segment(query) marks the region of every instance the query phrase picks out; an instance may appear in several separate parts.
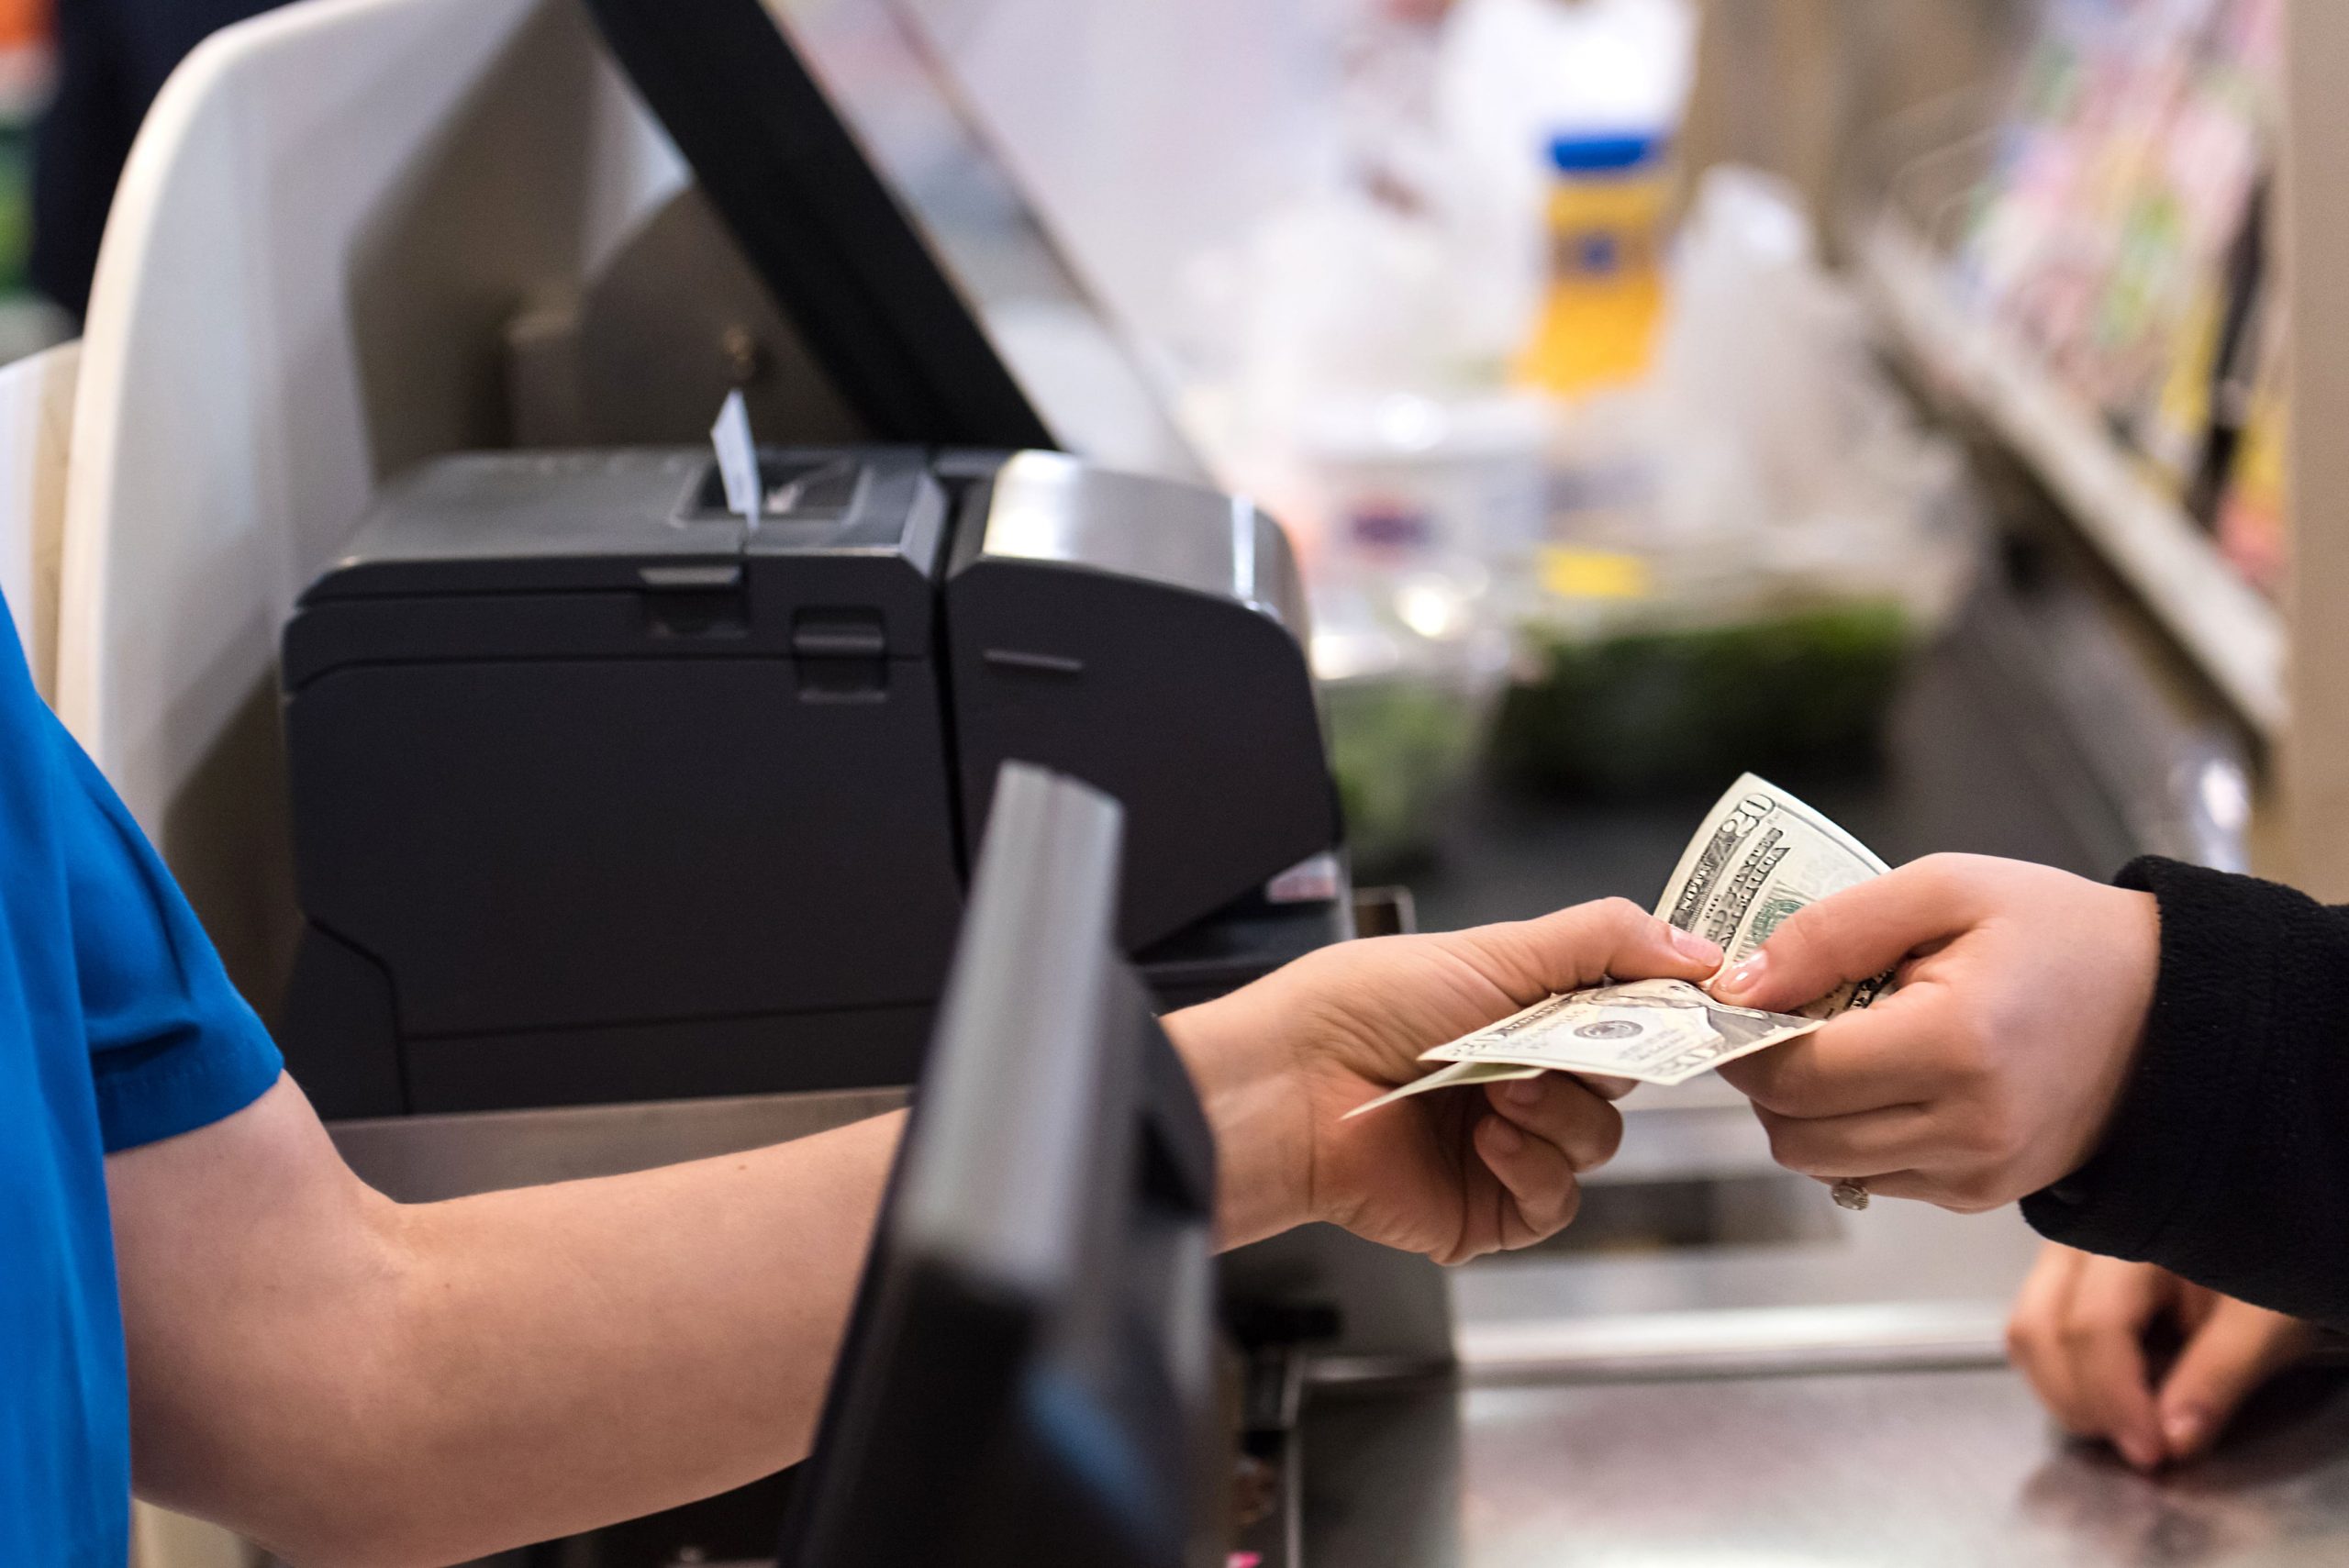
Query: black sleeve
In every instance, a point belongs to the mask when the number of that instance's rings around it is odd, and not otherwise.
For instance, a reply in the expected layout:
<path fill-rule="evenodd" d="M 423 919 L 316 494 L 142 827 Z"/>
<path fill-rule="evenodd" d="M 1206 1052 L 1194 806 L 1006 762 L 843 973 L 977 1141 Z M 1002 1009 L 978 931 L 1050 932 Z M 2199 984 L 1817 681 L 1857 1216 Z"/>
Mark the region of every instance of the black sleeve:
<path fill-rule="evenodd" d="M 2043 1236 L 2083 1251 L 2155 1263 L 2225 1294 L 2337 1328 L 2349 1328 L 2349 909 L 2326 907 L 2287 887 L 2154 859 L 2133 862 L 2117 880 L 2121 885 L 2154 893 L 2161 908 L 2161 958 L 2156 989 L 2138 1063 L 2101 1147 L 2079 1172 L 2023 1201 L 2023 1214 Z"/>

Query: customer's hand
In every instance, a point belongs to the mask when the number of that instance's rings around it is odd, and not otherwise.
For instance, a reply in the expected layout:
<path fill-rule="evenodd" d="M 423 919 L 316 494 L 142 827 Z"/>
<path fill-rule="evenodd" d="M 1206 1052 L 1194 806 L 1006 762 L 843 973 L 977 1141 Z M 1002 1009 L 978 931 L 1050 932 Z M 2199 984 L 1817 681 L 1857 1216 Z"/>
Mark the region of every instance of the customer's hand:
<path fill-rule="evenodd" d="M 1199 1089 L 1219 1138 L 1221 1236 L 1234 1245 L 1308 1220 L 1330 1220 L 1371 1240 L 1452 1262 L 1537 1241 L 1564 1227 L 1579 1205 L 1576 1175 L 1611 1158 L 1621 1134 L 1620 1113 L 1587 1084 L 1565 1075 L 1432 1093 L 1350 1121 L 1344 1114 L 1427 1071 L 1419 1054 L 1543 998 L 1603 978 L 1705 978 L 1721 962 L 1718 950 L 1620 900 L 1573 907 L 1541 919 L 1453 933 L 1353 941 L 1319 951 L 1240 991 L 1165 1019 Z"/>
<path fill-rule="evenodd" d="M 2140 1471 L 2190 1459 L 2205 1451 L 2242 1402 L 2273 1373 L 2306 1354 L 2318 1330 L 2299 1320 L 2217 1294 L 2153 1265 L 2098 1257 L 2050 1243 L 2019 1294 L 2008 1331 L 2009 1353 L 2059 1424 L 2076 1437 L 2106 1440 Z M 2146 1334 L 2165 1320 L 2183 1340 L 2182 1349 L 2165 1373 L 2148 1362 Z"/>
<path fill-rule="evenodd" d="M 1822 1179 L 1864 1178 L 1872 1192 L 1970 1212 L 2003 1206 L 2076 1171 L 2093 1152 L 2131 1071 L 2153 992 L 2160 951 L 2154 899 L 2032 864 L 1967 856 L 1934 856 L 1833 895 L 1787 918 L 1763 950 L 1713 988 L 1725 1001 L 1783 1011 L 1798 1007 L 1845 983 L 1899 967 L 1898 989 L 1867 1009 L 1845 1014 L 1812 1035 L 1728 1065 L 1721 1074 L 1753 1099 L 1780 1163 Z"/>

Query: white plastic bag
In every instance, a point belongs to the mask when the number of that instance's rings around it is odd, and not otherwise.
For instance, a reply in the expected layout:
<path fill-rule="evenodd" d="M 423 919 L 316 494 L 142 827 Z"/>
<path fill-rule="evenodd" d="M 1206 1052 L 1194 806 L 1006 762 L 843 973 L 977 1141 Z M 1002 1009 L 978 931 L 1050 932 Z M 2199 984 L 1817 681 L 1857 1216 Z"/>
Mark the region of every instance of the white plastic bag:
<path fill-rule="evenodd" d="M 1977 535 L 1958 454 L 1946 440 L 1920 428 L 1876 360 L 1865 311 L 1849 288 L 1821 265 L 1799 195 L 1785 180 L 1750 169 L 1720 165 L 1706 173 L 1682 230 L 1672 266 L 1671 309 L 1660 349 L 1653 406 L 1657 542 L 1668 550 L 1733 545 L 1767 573 L 1899 597 L 1928 626 L 1944 619 L 1968 580 Z"/>

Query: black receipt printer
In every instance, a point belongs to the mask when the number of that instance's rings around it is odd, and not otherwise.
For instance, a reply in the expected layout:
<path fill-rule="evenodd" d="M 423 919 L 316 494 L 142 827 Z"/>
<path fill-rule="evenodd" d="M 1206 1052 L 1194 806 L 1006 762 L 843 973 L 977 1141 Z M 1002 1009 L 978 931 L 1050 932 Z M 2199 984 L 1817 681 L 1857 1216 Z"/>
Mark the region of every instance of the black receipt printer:
<path fill-rule="evenodd" d="M 1015 758 L 1085 779 L 1124 803 L 1129 825 L 1119 934 L 1164 1006 L 1209 996 L 1352 930 L 1339 823 L 1309 670 L 1304 595 L 1286 537 L 1255 507 L 1205 487 L 1106 472 L 1052 452 L 959 453 L 890 448 L 763 451 L 763 514 L 729 514 L 708 452 L 684 449 L 459 455 L 429 463 L 388 490 L 342 560 L 306 592 L 284 635 L 284 717 L 303 938 L 281 1028 L 290 1065 L 326 1116 L 347 1118 L 904 1084 L 915 1078 L 998 769 Z"/>

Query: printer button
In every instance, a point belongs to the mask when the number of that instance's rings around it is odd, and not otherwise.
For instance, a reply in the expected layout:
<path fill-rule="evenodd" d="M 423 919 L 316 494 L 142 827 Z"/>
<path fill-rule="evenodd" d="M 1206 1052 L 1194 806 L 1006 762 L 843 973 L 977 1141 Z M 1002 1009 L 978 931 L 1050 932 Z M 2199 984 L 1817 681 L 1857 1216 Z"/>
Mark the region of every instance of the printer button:
<path fill-rule="evenodd" d="M 880 611 L 870 608 L 809 608 L 796 612 L 789 643 L 795 655 L 804 659 L 878 659 L 887 656 L 887 639 Z"/>

